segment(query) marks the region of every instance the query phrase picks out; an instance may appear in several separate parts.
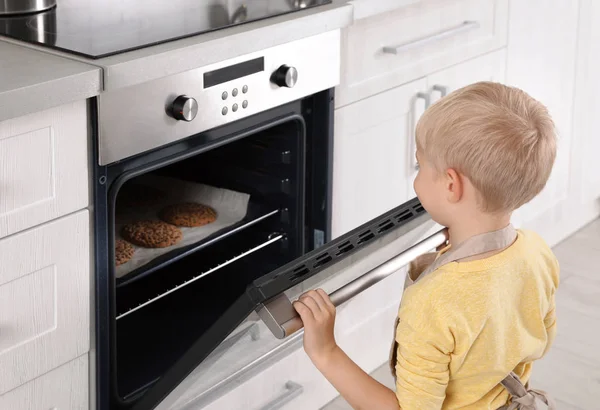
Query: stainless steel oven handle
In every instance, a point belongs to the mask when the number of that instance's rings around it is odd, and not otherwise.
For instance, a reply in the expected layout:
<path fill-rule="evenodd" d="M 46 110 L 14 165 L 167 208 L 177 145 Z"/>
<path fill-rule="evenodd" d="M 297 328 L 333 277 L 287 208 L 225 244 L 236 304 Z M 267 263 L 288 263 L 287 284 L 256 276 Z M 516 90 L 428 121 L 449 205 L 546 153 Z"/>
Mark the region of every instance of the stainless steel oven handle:
<path fill-rule="evenodd" d="M 382 49 L 385 54 L 392 54 L 397 55 L 411 49 L 424 46 L 465 32 L 477 29 L 480 27 L 480 23 L 476 21 L 464 21 L 463 23 L 456 27 L 440 32 L 436 34 L 407 43 L 397 46 L 386 46 Z"/>
<path fill-rule="evenodd" d="M 303 386 L 299 384 L 292 381 L 288 381 L 285 385 L 285 392 L 266 405 L 259 410 L 277 410 L 283 407 L 283 406 L 302 394 L 304 390 Z"/>
<path fill-rule="evenodd" d="M 371 270 L 330 294 L 330 298 L 336 307 L 346 302 L 405 266 L 417 257 L 445 243 L 448 238 L 447 230 L 443 229 L 420 242 Z M 259 307 L 256 312 L 276 338 L 282 339 L 295 333 L 303 327 L 303 323 L 293 307 L 291 302 L 285 294 L 282 294 Z"/>

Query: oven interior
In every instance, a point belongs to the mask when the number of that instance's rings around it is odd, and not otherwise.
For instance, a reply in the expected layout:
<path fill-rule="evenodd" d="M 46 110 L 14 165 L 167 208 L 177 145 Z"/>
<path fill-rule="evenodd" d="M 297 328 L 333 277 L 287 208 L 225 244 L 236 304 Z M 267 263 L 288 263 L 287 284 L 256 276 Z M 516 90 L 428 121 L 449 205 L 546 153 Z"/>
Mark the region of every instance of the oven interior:
<path fill-rule="evenodd" d="M 126 402 L 136 398 L 161 377 L 244 293 L 250 283 L 278 267 L 300 256 L 311 247 L 306 232 L 314 212 L 307 209 L 307 197 L 313 196 L 310 173 L 307 169 L 307 138 L 303 121 L 292 120 L 259 132 L 126 180 L 118 189 L 112 213 L 116 216 L 123 207 L 131 206 L 126 199 L 137 195 L 137 179 L 155 175 L 209 185 L 249 194 L 250 200 L 245 219 L 213 234 L 197 243 L 168 253 L 137 269 L 123 278 L 115 279 L 114 306 L 116 322 L 113 334 L 113 382 L 120 399 Z M 114 224 L 112 238 L 119 234 Z M 313 152 L 311 161 L 318 160 Z"/>

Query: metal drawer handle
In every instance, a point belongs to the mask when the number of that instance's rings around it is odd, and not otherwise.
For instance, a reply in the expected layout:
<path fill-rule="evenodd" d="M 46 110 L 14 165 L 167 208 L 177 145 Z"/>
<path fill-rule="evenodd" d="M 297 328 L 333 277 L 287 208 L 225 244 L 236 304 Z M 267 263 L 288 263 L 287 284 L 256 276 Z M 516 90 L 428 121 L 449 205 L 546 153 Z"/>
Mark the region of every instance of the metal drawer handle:
<path fill-rule="evenodd" d="M 290 381 L 285 384 L 285 392 L 283 393 L 272 401 L 261 408 L 260 410 L 277 410 L 281 408 L 285 405 L 303 393 L 304 389 L 300 384 Z"/>
<path fill-rule="evenodd" d="M 397 55 L 414 48 L 422 47 L 431 43 L 437 42 L 444 39 L 455 36 L 462 33 L 480 28 L 480 23 L 476 21 L 466 21 L 458 26 L 438 33 L 428 37 L 423 38 L 407 43 L 396 46 L 386 46 L 382 49 L 384 53 Z"/>
<path fill-rule="evenodd" d="M 418 118 L 416 118 L 416 103 L 413 109 L 413 120 L 412 129 L 413 131 L 410 139 L 411 151 L 411 156 L 409 159 L 410 163 L 413 169 L 419 171 L 419 165 L 416 159 L 416 154 L 417 148 L 415 131 Z M 418 92 L 415 100 L 424 99 L 424 109 L 426 110 L 430 107 L 431 103 L 431 97 L 430 93 L 422 92 Z"/>
<path fill-rule="evenodd" d="M 443 98 L 444 97 L 448 94 L 448 88 L 449 87 L 437 84 L 433 86 L 433 90 L 439 92 L 441 97 Z"/>
<path fill-rule="evenodd" d="M 408 264 L 417 257 L 445 243 L 449 239 L 447 230 L 443 229 L 378 266 L 330 294 L 330 298 L 336 307 L 346 302 Z M 257 310 L 260 317 L 277 338 L 282 339 L 291 335 L 303 328 L 303 323 L 293 307 L 291 302 L 285 294 L 282 294 L 272 300 L 260 306 Z"/>

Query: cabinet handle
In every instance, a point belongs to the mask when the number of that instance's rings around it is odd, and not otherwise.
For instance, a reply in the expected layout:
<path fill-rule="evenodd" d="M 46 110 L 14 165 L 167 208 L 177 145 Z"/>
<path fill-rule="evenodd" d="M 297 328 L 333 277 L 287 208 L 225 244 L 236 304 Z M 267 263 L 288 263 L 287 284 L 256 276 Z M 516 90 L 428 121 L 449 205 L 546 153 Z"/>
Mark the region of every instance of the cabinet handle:
<path fill-rule="evenodd" d="M 416 96 L 417 99 L 423 99 L 425 103 L 425 109 L 429 108 L 429 107 L 431 104 L 431 98 L 430 93 L 420 92 L 418 92 Z"/>
<path fill-rule="evenodd" d="M 285 392 L 261 408 L 260 410 L 277 410 L 281 408 L 288 403 L 303 393 L 304 389 L 300 384 L 290 381 L 285 384 Z"/>
<path fill-rule="evenodd" d="M 346 302 L 405 266 L 417 257 L 445 243 L 448 238 L 447 230 L 443 229 L 406 250 L 352 281 L 330 294 L 330 298 L 336 307 Z M 277 338 L 282 339 L 303 328 L 303 323 L 286 294 L 282 294 L 271 301 L 261 305 L 257 310 L 260 317 Z"/>
<path fill-rule="evenodd" d="M 411 165 L 414 170 L 419 170 L 419 165 L 416 159 L 416 151 L 417 151 L 415 130 L 418 119 L 416 118 L 416 114 L 414 114 L 413 121 L 414 122 L 411 126 L 412 131 L 410 144 L 411 156 L 409 159 Z M 431 105 L 431 97 L 430 93 L 418 92 L 415 100 L 420 100 L 420 99 L 424 100 L 424 107 L 426 111 Z M 413 108 L 413 112 L 415 111 Z"/>
<path fill-rule="evenodd" d="M 446 96 L 448 93 L 448 88 L 449 87 L 437 84 L 433 86 L 433 90 L 439 92 L 442 98 Z"/>
<path fill-rule="evenodd" d="M 383 53 L 397 55 L 411 49 L 424 46 L 465 32 L 477 29 L 480 27 L 480 23 L 476 21 L 465 21 L 458 26 L 438 33 L 433 35 L 410 42 L 396 46 L 385 46 L 383 49 Z"/>

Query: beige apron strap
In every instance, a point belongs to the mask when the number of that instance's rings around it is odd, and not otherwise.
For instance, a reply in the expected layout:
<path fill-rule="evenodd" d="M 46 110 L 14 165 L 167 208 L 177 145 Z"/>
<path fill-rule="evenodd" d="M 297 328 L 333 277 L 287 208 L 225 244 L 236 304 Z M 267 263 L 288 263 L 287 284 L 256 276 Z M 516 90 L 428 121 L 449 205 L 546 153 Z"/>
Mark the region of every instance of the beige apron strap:
<path fill-rule="evenodd" d="M 414 284 L 415 280 L 419 278 L 422 273 L 435 261 L 438 256 L 438 252 L 431 252 L 419 256 L 410 262 L 404 285 L 404 289 Z"/>
<path fill-rule="evenodd" d="M 546 392 L 540 390 L 530 389 L 528 390 L 517 375 L 512 371 L 501 383 L 512 397 L 512 401 L 510 405 L 506 406 L 500 409 L 513 410 L 556 410 L 556 405 Z"/>
<path fill-rule="evenodd" d="M 458 245 L 452 248 L 445 253 L 440 255 L 435 261 L 416 278 L 413 278 L 413 283 L 444 265 L 458 260 L 485 253 L 504 249 L 511 245 L 515 240 L 517 236 L 517 230 L 510 224 L 506 227 L 496 231 L 485 233 L 471 237 Z"/>

